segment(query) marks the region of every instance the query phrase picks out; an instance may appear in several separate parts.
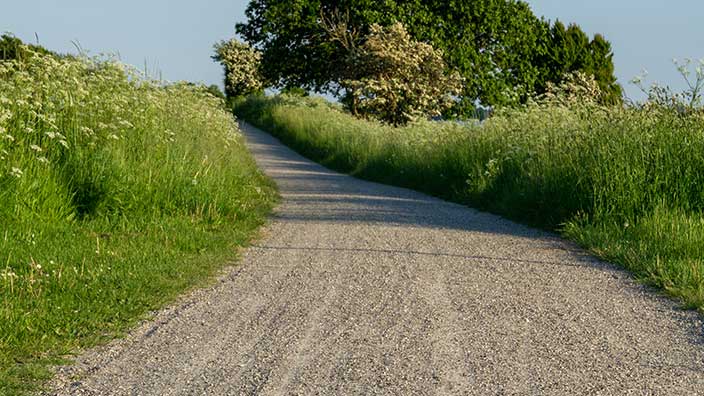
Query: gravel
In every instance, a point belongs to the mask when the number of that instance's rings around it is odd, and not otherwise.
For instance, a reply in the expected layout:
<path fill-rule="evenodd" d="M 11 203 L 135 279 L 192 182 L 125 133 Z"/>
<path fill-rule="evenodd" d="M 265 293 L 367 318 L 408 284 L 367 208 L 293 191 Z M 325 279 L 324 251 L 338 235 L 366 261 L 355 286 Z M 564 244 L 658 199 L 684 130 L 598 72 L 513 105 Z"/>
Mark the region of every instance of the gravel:
<path fill-rule="evenodd" d="M 133 331 L 128 337 L 84 353 L 74 365 L 58 369 L 54 395 L 664 395 L 704 395 L 704 335 L 700 314 L 680 309 L 677 303 L 634 281 L 629 274 L 596 259 L 555 235 L 526 227 L 501 218 L 404 189 L 362 181 L 326 169 L 290 151 L 273 138 L 247 125 L 242 125 L 259 165 L 278 183 L 283 199 L 257 242 L 243 253 L 243 258 L 211 288 L 195 291 Z"/>

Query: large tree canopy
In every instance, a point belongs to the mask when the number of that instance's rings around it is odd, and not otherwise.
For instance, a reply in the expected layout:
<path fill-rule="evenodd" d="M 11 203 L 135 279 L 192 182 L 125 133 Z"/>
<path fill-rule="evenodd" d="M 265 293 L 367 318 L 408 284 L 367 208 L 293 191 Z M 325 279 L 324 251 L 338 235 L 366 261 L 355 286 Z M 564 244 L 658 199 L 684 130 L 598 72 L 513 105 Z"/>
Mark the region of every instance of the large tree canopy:
<path fill-rule="evenodd" d="M 417 3 L 407 7 L 403 15 L 410 15 L 408 24 L 413 35 L 422 40 L 430 40 L 438 48 L 444 50 L 449 66 L 455 68 L 465 77 L 467 84 L 463 95 L 471 104 L 476 98 L 487 104 L 503 104 L 515 97 L 523 99 L 531 92 L 540 76 L 536 61 L 544 52 L 542 41 L 545 35 L 544 28 L 540 20 L 534 16 L 527 4 L 522 2 L 502 0 L 467 0 L 453 1 L 431 0 Z M 421 13 L 412 12 L 419 7 L 423 8 Z"/>
<path fill-rule="evenodd" d="M 237 25 L 237 32 L 249 43 L 263 52 L 262 73 L 278 86 L 298 86 L 319 91 L 335 90 L 344 76 L 347 49 L 337 41 L 330 40 L 324 18 L 345 14 L 345 25 L 352 38 L 363 39 L 369 32 L 369 27 L 375 23 L 385 26 L 401 21 L 407 27 L 414 40 L 424 41 L 443 51 L 448 66 L 460 72 L 467 82 L 461 97 L 469 107 L 478 99 L 484 104 L 499 105 L 525 99 L 533 93 L 542 93 L 548 81 L 559 82 L 565 74 L 576 71 L 593 74 L 602 88 L 612 90 L 612 97 L 620 97 L 620 89 L 615 82 L 610 44 L 599 34 L 592 41 L 575 25 L 566 28 L 560 23 L 552 24 L 535 16 L 526 2 L 513 0 L 298 0 L 251 0 L 246 12 L 249 21 Z"/>

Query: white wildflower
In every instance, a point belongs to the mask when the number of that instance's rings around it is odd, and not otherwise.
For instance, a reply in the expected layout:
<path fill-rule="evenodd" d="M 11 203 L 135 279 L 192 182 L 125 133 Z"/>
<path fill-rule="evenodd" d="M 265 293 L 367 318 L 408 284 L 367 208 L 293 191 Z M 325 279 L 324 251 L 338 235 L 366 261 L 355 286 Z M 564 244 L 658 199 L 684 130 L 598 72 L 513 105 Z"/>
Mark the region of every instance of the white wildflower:
<path fill-rule="evenodd" d="M 29 146 L 31 147 L 30 148 L 35 151 L 38 152 L 42 152 L 43 150 L 42 148 L 37 145 L 33 144 Z"/>
<path fill-rule="evenodd" d="M 0 272 L 0 277 L 4 278 L 2 279 L 13 278 L 17 278 L 17 276 L 15 272 L 11 269 L 9 268 L 5 268 L 4 270 Z"/>
<path fill-rule="evenodd" d="M 20 169 L 15 167 L 12 167 L 10 173 L 11 176 L 18 178 L 22 177 L 23 173 L 24 172 Z"/>
<path fill-rule="evenodd" d="M 119 123 L 120 126 L 126 128 L 132 128 L 134 127 L 133 124 L 126 120 L 120 120 Z"/>

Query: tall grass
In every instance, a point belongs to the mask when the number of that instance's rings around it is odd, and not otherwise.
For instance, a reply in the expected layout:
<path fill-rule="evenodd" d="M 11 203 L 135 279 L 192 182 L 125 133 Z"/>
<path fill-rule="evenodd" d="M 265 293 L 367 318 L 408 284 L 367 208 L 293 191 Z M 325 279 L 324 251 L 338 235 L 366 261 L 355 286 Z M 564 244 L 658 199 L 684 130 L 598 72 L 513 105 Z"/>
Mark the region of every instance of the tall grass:
<path fill-rule="evenodd" d="M 36 54 L 20 62 L 0 62 L 0 300 L 0 395 L 26 392 L 49 375 L 46 366 L 57 358 L 119 333 L 184 290 L 204 281 L 236 255 L 236 248 L 246 243 L 269 210 L 275 195 L 272 184 L 258 171 L 244 144 L 235 122 L 222 103 L 203 89 L 189 84 L 165 85 L 145 80 L 129 68 L 113 60 L 69 59 Z"/>
<path fill-rule="evenodd" d="M 493 212 L 535 226 L 559 231 L 599 255 L 632 270 L 638 278 L 679 298 L 690 308 L 704 309 L 704 120 L 700 115 L 682 116 L 666 110 L 607 109 L 596 106 L 537 106 L 503 113 L 482 124 L 461 125 L 453 122 L 426 122 L 395 128 L 353 118 L 331 105 L 282 97 L 252 97 L 236 105 L 238 115 L 272 133 L 303 154 L 327 166 L 363 178 L 411 188 Z"/>

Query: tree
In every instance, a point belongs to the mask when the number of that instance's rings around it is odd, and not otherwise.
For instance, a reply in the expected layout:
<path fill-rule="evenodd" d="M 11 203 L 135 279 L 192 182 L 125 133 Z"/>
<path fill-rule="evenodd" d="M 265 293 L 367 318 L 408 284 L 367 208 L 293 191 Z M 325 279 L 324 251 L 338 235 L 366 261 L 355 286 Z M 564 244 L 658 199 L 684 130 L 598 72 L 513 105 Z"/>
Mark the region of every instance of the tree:
<path fill-rule="evenodd" d="M 262 51 L 262 73 L 277 86 L 297 86 L 312 90 L 338 93 L 348 51 L 338 40 L 330 40 L 324 21 L 326 17 L 342 13 L 347 15 L 347 33 L 356 33 L 355 43 L 359 45 L 374 23 L 385 26 L 401 21 L 407 28 L 413 40 L 427 42 L 444 53 L 444 59 L 450 68 L 458 71 L 467 80 L 461 96 L 463 108 L 471 108 L 478 99 L 485 105 L 503 105 L 524 101 L 535 93 L 544 91 L 547 81 L 560 82 L 566 73 L 579 70 L 594 75 L 601 86 L 612 88 L 616 97 L 619 89 L 615 83 L 610 46 L 601 35 L 591 41 L 575 24 L 571 29 L 551 27 L 550 23 L 535 16 L 527 3 L 516 0 L 335 0 L 299 0 L 294 2 L 282 0 L 251 0 L 246 12 L 249 21 L 237 25 L 237 32 L 251 45 Z M 564 32 L 564 43 L 574 43 L 567 55 L 551 51 L 554 39 L 560 40 Z M 584 53 L 585 45 L 589 56 L 586 63 L 571 56 L 575 53 Z"/>
<path fill-rule="evenodd" d="M 376 6 L 375 2 L 364 0 L 305 0 L 292 2 L 287 0 L 251 0 L 246 10 L 247 22 L 237 24 L 236 31 L 245 41 L 262 52 L 262 75 L 276 87 L 298 87 L 319 92 L 335 92 L 342 77 L 339 72 L 344 65 L 348 50 L 337 43 L 329 40 L 321 15 L 330 16 L 341 10 L 346 10 L 350 28 L 358 27 L 362 36 L 368 32 L 368 27 L 379 18 L 373 10 L 384 6 Z"/>
<path fill-rule="evenodd" d="M 215 53 L 212 57 L 212 59 L 219 62 L 223 65 L 225 72 L 225 94 L 229 97 L 234 97 L 247 95 L 255 92 L 260 91 L 264 88 L 264 82 L 259 70 L 261 63 L 261 53 L 251 48 L 250 46 L 235 39 L 226 41 L 222 41 L 214 45 Z"/>
<path fill-rule="evenodd" d="M 577 72 L 593 76 L 602 93 L 601 102 L 611 104 L 621 103 L 622 89 L 616 82 L 614 74 L 613 55 L 610 44 L 602 35 L 598 34 L 590 41 L 589 37 L 575 24 L 571 24 L 567 27 L 558 20 L 552 26 L 546 40 L 547 55 L 541 58 L 543 76 L 536 88 L 538 94 L 545 93 L 549 83 L 555 84 L 564 81 L 566 77 Z"/>
<path fill-rule="evenodd" d="M 356 50 L 352 52 L 348 61 L 358 75 L 357 79 L 342 81 L 342 85 L 348 92 L 348 105 L 353 113 L 376 118 L 394 125 L 404 124 L 422 117 L 430 117 L 439 115 L 454 104 L 453 95 L 458 95 L 462 88 L 462 80 L 457 72 L 448 73 L 441 51 L 435 49 L 429 44 L 414 41 L 400 22 L 385 28 L 377 24 L 372 25 L 365 42 Z"/>
<path fill-rule="evenodd" d="M 539 74 L 536 59 L 543 55 L 544 49 L 539 46 L 540 40 L 545 34 L 544 27 L 525 2 L 510 0 L 466 0 L 455 1 L 432 0 L 421 2 L 422 6 L 406 6 L 406 12 L 414 21 L 407 21 L 414 37 L 421 40 L 429 40 L 438 48 L 444 50 L 448 64 L 457 70 L 468 80 L 462 94 L 465 107 L 470 108 L 478 98 L 484 105 L 504 105 L 527 99 L 532 93 Z M 419 8 L 422 12 L 412 12 Z"/>
<path fill-rule="evenodd" d="M 614 71 L 613 54 L 611 44 L 601 34 L 595 35 L 590 44 L 591 57 L 590 60 L 590 68 L 582 71 L 593 75 L 603 94 L 602 102 L 609 104 L 620 104 L 623 99 L 623 91 L 621 86 L 617 83 Z"/>

